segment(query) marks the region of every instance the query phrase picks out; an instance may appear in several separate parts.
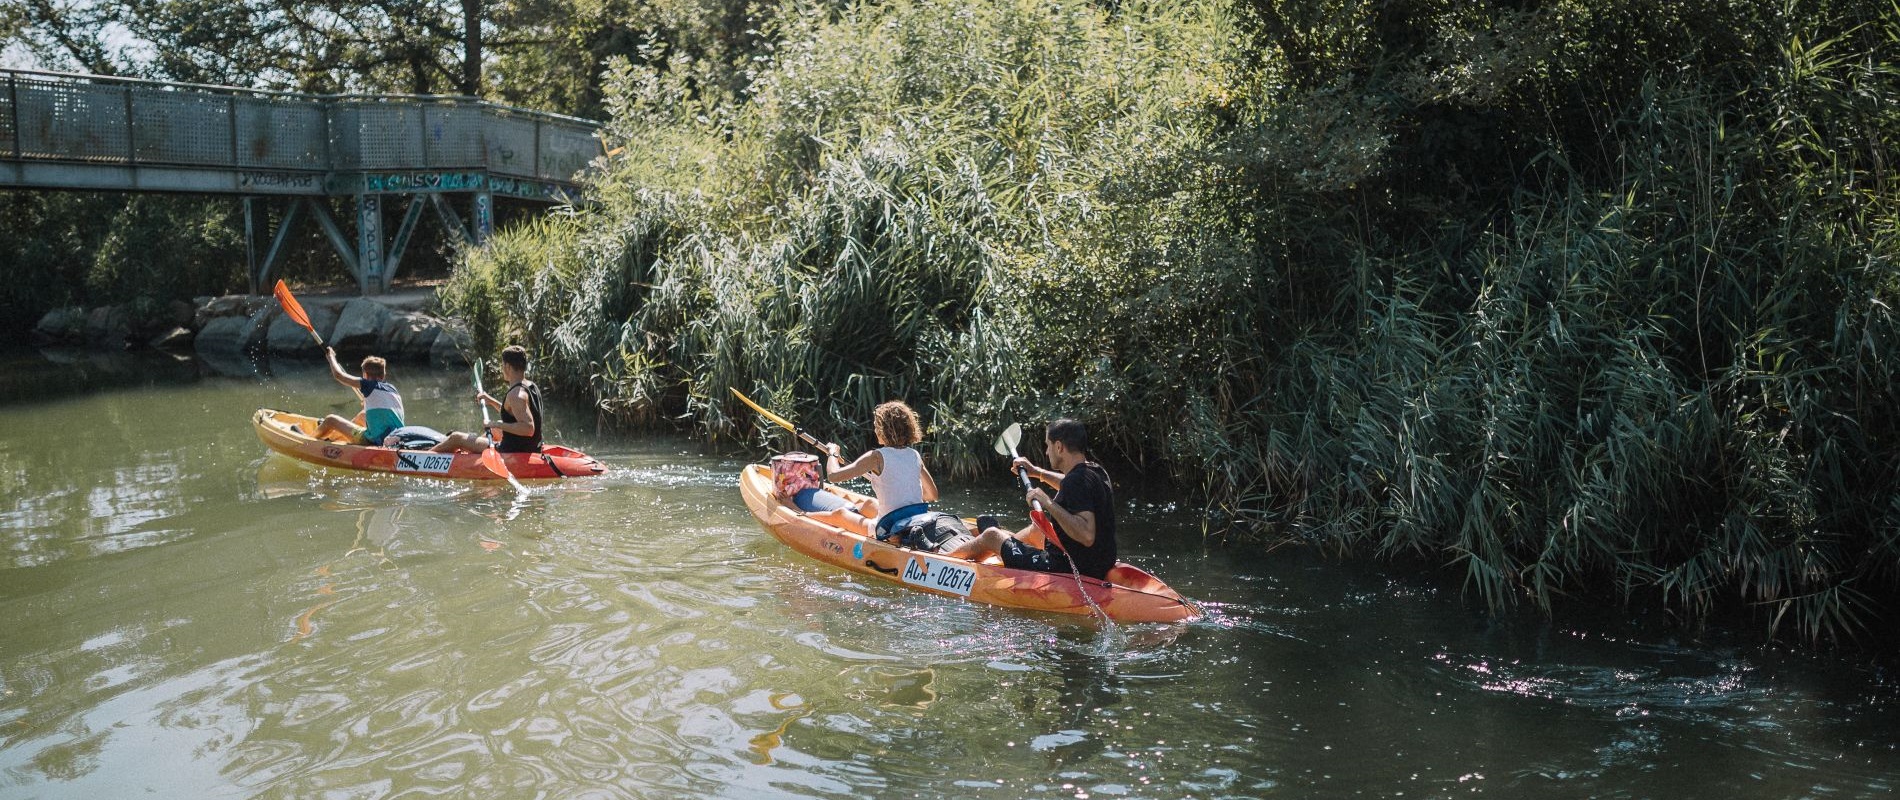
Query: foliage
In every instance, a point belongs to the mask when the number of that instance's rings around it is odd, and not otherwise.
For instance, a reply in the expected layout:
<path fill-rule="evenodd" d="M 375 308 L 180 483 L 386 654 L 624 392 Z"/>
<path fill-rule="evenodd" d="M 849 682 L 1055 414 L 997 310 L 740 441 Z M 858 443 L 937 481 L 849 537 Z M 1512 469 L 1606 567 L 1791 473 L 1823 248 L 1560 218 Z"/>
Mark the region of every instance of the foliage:
<path fill-rule="evenodd" d="M 713 438 L 752 429 L 724 397 L 736 385 L 813 426 L 859 441 L 872 404 L 897 396 L 927 409 L 935 457 L 960 470 L 980 467 L 987 434 L 1006 422 L 1072 414 L 1090 423 L 1104 452 L 1197 482 L 1225 531 L 1349 550 L 1446 559 L 1491 607 L 1614 590 L 1632 601 L 1660 601 L 1692 620 L 1738 603 L 1810 639 L 1849 637 L 1892 611 L 1900 568 L 1900 439 L 1895 428 L 1895 244 L 1900 218 L 1890 177 L 1899 119 L 1900 8 L 1888 0 L 1515 2 L 1302 0 L 1160 5 L 1000 0 L 945 8 L 910 2 L 786 10 L 748 81 L 725 85 L 637 58 L 615 66 L 606 101 L 620 155 L 596 188 L 598 204 L 517 233 L 460 267 L 450 295 L 493 338 L 526 339 L 625 420 L 688 416 Z"/>
<path fill-rule="evenodd" d="M 166 301 L 243 289 L 241 219 L 230 201 L 141 196 L 50 193 L 0 193 L 0 253 L 10 254 L 7 265 L 13 277 L 0 295 L 0 330 L 20 332 L 32 327 L 43 310 L 70 305 L 93 306 L 140 300 L 154 308 Z"/>

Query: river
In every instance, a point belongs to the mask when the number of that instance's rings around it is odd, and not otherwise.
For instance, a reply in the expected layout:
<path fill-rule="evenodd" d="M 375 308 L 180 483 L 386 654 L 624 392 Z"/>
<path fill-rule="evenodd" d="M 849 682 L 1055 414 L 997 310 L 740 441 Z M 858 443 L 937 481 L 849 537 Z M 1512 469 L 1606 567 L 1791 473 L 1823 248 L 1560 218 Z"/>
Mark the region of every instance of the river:
<path fill-rule="evenodd" d="M 734 478 L 748 456 L 711 453 L 688 439 L 603 432 L 583 409 L 553 405 L 553 439 L 589 450 L 610 467 L 601 479 L 513 489 L 324 471 L 268 454 L 248 425 L 255 408 L 351 412 L 352 398 L 313 364 L 280 366 L 269 376 L 161 357 L 11 354 L 0 385 L 0 797 L 626 797 L 1219 798 L 1240 797 L 1887 797 L 1900 777 L 1895 677 L 1855 656 L 1798 656 L 1750 645 L 1752 631 L 1687 633 L 1619 608 L 1585 619 L 1489 618 L 1442 578 L 1289 548 L 1225 547 L 1203 541 L 1196 510 L 1123 480 L 1122 554 L 1208 606 L 1207 619 L 1186 625 L 1105 626 L 921 595 L 817 565 L 769 538 L 742 506 Z M 392 367 L 414 422 L 468 428 L 476 417 L 462 371 Z M 945 482 L 951 508 L 1022 518 L 999 462 L 996 480 Z"/>

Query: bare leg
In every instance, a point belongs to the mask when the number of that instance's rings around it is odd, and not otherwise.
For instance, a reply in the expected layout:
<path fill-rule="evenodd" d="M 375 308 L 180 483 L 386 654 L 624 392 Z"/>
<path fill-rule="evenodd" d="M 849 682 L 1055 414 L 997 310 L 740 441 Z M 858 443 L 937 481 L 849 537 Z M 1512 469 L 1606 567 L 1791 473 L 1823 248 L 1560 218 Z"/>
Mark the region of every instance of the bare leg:
<path fill-rule="evenodd" d="M 847 508 L 828 511 L 809 512 L 807 516 L 827 522 L 841 528 L 865 535 L 869 535 L 871 520 L 856 511 Z"/>
<path fill-rule="evenodd" d="M 355 427 L 350 421 L 334 414 L 325 416 L 320 422 L 316 431 L 316 438 L 322 439 L 329 438 L 331 434 L 343 434 L 342 439 L 354 439 L 352 432 Z"/>
<path fill-rule="evenodd" d="M 975 538 L 944 554 L 949 557 L 977 561 L 985 557 L 998 553 L 1003 542 L 1015 535 L 998 527 L 991 527 L 978 534 Z"/>
<path fill-rule="evenodd" d="M 466 452 L 471 453 L 482 453 L 491 445 L 486 437 L 459 432 L 451 432 L 445 440 L 431 448 L 431 452 L 446 453 Z"/>

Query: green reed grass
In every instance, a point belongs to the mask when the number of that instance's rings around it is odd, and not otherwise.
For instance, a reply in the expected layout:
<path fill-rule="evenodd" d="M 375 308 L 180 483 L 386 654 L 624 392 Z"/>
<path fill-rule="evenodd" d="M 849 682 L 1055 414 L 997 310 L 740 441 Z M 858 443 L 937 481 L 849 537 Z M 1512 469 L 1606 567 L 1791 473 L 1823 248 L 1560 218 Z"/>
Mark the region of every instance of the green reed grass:
<path fill-rule="evenodd" d="M 595 181 L 596 204 L 546 219 L 469 256 L 444 296 L 484 344 L 521 339 L 540 352 L 549 382 L 572 384 L 626 423 L 686 419 L 710 439 L 759 435 L 725 390 L 733 385 L 850 447 L 867 446 L 870 408 L 897 397 L 925 410 L 932 455 L 946 472 L 994 470 L 986 444 L 1002 425 L 1068 414 L 1090 422 L 1100 452 L 1126 466 L 1176 476 L 1205 496 L 1214 529 L 1240 539 L 1442 561 L 1489 607 L 1557 605 L 1567 594 L 1660 603 L 1692 620 L 1737 607 L 1808 640 L 1850 638 L 1892 614 L 1900 562 L 1900 495 L 1895 255 L 1900 213 L 1890 175 L 1900 139 L 1900 11 L 1890 2 L 1731 4 L 1689 10 L 1660 0 L 1594 4 L 1284 2 L 1104 5 L 1000 1 L 965 4 L 895 3 L 783 14 L 782 41 L 742 96 L 708 96 L 676 75 L 621 65 L 611 79 L 612 144 L 626 147 Z"/>

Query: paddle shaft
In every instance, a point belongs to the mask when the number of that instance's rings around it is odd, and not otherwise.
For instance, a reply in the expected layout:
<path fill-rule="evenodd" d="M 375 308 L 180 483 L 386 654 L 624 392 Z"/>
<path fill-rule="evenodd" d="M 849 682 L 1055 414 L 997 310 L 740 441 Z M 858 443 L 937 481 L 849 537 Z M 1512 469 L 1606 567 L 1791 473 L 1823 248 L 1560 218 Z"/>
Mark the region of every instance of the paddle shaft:
<path fill-rule="evenodd" d="M 799 428 L 788 420 L 765 409 L 735 388 L 729 387 L 730 391 L 747 406 L 770 421 L 792 433 L 799 439 L 822 452 L 829 452 L 822 442 L 814 436 Z"/>
<path fill-rule="evenodd" d="M 1030 503 L 1032 508 L 1031 517 L 1036 526 L 1045 534 L 1045 538 L 1058 550 L 1066 554 L 1066 549 L 1062 544 L 1047 514 L 1039 500 L 1030 499 Z M 1025 493 L 1029 492 L 1033 487 L 1026 468 L 1019 467 L 1016 471 L 1022 484 Z M 1009 442 L 1010 453 L 1013 458 L 1020 458 L 1015 442 Z"/>
<path fill-rule="evenodd" d="M 500 437 L 495 436 L 481 454 L 481 463 L 491 471 L 507 479 L 520 490 L 520 485 L 516 483 L 504 460 L 497 449 Z M 493 435 L 487 402 L 479 396 L 484 393 L 481 380 L 481 362 L 478 358 L 472 365 L 473 384 L 478 393 L 477 402 L 481 412 L 484 432 Z"/>

